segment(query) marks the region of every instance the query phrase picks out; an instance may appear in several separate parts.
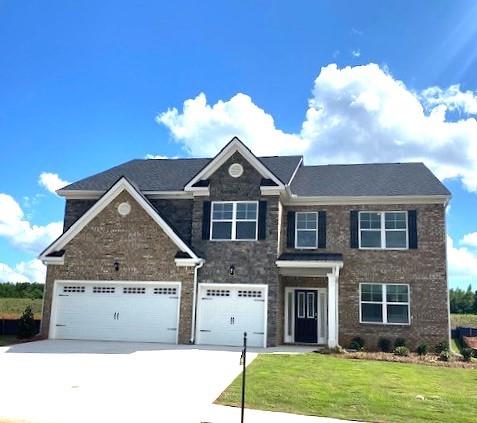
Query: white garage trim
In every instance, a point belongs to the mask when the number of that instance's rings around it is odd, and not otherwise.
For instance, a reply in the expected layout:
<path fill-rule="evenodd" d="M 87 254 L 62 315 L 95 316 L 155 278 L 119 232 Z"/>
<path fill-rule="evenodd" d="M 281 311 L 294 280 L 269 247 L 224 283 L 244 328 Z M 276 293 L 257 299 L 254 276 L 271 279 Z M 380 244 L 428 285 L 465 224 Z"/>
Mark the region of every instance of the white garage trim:
<path fill-rule="evenodd" d="M 264 297 L 263 318 L 263 348 L 266 348 L 267 344 L 267 328 L 268 318 L 267 320 L 268 312 L 268 285 L 264 284 L 242 284 L 226 283 L 222 284 L 216 283 L 199 283 L 199 289 L 203 288 L 204 289 L 219 289 L 226 288 L 233 289 L 252 289 L 250 290 L 257 289 L 263 290 Z M 201 317 L 201 305 L 202 303 L 199 299 L 197 306 L 197 315 Z"/>
<path fill-rule="evenodd" d="M 55 280 L 53 286 L 49 327 L 49 339 L 56 339 L 56 325 L 58 310 L 57 312 L 58 298 L 58 287 L 62 284 L 94 285 L 112 285 L 125 286 L 123 285 L 132 286 L 138 285 L 157 286 L 176 287 L 178 299 L 176 318 L 176 328 L 177 326 L 175 343 L 178 344 L 180 324 L 181 294 L 182 282 L 178 281 L 142 281 L 102 280 Z"/>

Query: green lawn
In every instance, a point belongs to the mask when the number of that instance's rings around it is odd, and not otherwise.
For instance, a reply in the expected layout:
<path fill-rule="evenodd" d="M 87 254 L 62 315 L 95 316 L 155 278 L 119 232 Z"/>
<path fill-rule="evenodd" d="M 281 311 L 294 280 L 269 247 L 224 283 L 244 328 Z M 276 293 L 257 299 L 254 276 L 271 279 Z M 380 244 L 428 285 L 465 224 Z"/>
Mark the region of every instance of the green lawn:
<path fill-rule="evenodd" d="M 477 369 L 447 368 L 422 365 L 347 359 L 317 354 L 293 355 L 266 355 L 260 355 L 247 369 L 247 395 L 246 406 L 251 408 L 374 422 L 476 422 L 477 410 L 475 404 L 477 400 Z M 236 406 L 240 405 L 241 375 L 218 398 L 217 403 Z M 424 396 L 424 400 L 416 399 L 417 394 Z"/>
<path fill-rule="evenodd" d="M 31 305 L 36 319 L 41 319 L 42 299 L 12 298 L 0 298 L 0 318 L 13 318 L 11 319 L 19 318 L 27 306 Z"/>
<path fill-rule="evenodd" d="M 456 328 L 457 326 L 466 327 L 473 327 L 477 328 L 477 314 L 451 314 L 451 326 L 452 328 Z"/>
<path fill-rule="evenodd" d="M 0 335 L 0 347 L 5 346 L 18 342 L 16 336 L 4 335 Z"/>

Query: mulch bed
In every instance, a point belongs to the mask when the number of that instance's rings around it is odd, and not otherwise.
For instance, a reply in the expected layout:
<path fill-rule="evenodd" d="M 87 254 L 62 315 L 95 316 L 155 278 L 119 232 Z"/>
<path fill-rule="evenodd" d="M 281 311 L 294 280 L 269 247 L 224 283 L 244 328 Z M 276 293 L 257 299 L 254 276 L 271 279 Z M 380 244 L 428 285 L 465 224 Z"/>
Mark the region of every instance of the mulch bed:
<path fill-rule="evenodd" d="M 470 362 L 464 362 L 461 357 L 456 356 L 452 356 L 449 361 L 441 361 L 435 354 L 428 354 L 424 356 L 420 356 L 415 353 L 411 353 L 408 357 L 397 356 L 392 353 L 376 352 L 347 352 L 340 354 L 331 354 L 334 356 L 347 359 L 368 360 L 395 362 L 419 364 L 442 367 L 465 368 L 477 369 L 477 360 Z"/>

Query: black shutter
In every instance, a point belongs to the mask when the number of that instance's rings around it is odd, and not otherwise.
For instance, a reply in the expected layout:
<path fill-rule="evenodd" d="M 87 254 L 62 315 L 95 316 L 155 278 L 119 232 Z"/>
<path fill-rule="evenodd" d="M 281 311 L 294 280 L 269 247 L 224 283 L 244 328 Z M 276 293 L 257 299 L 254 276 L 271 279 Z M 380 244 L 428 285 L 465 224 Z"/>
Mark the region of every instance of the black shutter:
<path fill-rule="evenodd" d="M 417 210 L 409 210 L 408 213 L 408 219 L 409 247 L 411 249 L 417 249 L 418 245 L 417 228 Z"/>
<path fill-rule="evenodd" d="M 350 247 L 353 248 L 357 248 L 359 247 L 358 234 L 358 212 L 357 210 L 353 210 L 351 211 L 350 212 Z"/>
<path fill-rule="evenodd" d="M 267 209 L 267 202 L 265 201 L 260 201 L 259 203 L 258 218 L 258 240 L 264 240 L 266 239 L 266 235 Z"/>
<path fill-rule="evenodd" d="M 205 240 L 209 240 L 210 236 L 210 229 L 211 207 L 211 202 L 209 201 L 204 201 L 203 204 L 202 228 L 202 239 Z"/>
<path fill-rule="evenodd" d="M 324 211 L 319 211 L 318 214 L 318 248 L 326 248 L 326 212 Z"/>
<path fill-rule="evenodd" d="M 295 212 L 290 210 L 287 214 L 287 248 L 294 248 L 295 246 Z"/>

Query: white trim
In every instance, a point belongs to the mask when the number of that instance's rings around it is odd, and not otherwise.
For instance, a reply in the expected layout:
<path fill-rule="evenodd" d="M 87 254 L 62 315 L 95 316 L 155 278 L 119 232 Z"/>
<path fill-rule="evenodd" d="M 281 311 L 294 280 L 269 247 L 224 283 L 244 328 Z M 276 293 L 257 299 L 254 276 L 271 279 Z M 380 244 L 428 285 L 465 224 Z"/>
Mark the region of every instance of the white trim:
<path fill-rule="evenodd" d="M 200 258 L 198 262 L 198 260 L 193 258 L 175 258 L 174 260 L 177 267 L 191 267 L 196 266 L 201 263 L 203 263 L 206 261 Z"/>
<path fill-rule="evenodd" d="M 57 309 L 58 285 L 63 284 L 88 284 L 86 285 L 97 284 L 122 285 L 174 285 L 178 287 L 178 303 L 176 317 L 177 327 L 175 344 L 178 344 L 179 336 L 180 315 L 182 295 L 182 281 L 138 281 L 104 280 L 71 280 L 59 279 L 53 281 L 53 290 L 51 304 L 51 308 L 48 337 L 50 339 L 56 339 L 56 329 Z"/>
<path fill-rule="evenodd" d="M 360 324 L 364 324 L 388 326 L 411 326 L 411 295 L 410 284 L 406 283 L 378 282 L 361 282 L 359 285 L 359 320 Z M 382 307 L 383 322 L 378 322 L 362 321 L 362 285 L 382 285 L 382 301 L 364 301 L 364 303 L 369 304 L 380 304 Z M 388 322 L 387 319 L 387 305 L 404 305 L 408 306 L 408 322 L 404 323 Z M 408 290 L 408 302 L 387 302 L 387 286 L 389 285 L 407 286 Z"/>
<path fill-rule="evenodd" d="M 319 260 L 321 261 L 305 260 L 278 260 L 275 262 L 277 267 L 288 268 L 327 268 L 333 267 L 343 268 L 343 261 L 327 261 Z"/>
<path fill-rule="evenodd" d="M 64 255 L 60 257 L 46 257 L 43 259 L 42 260 L 43 264 L 52 265 L 63 265 L 64 263 Z"/>
<path fill-rule="evenodd" d="M 161 228 L 166 234 L 177 246 L 181 251 L 189 254 L 193 259 L 200 260 L 192 250 L 185 244 L 162 218 L 158 213 L 137 191 L 128 181 L 124 176 L 115 184 L 111 187 L 109 191 L 105 194 L 80 218 L 65 232 L 45 250 L 40 254 L 39 259 L 43 261 L 48 259 L 45 257 L 52 252 L 60 250 L 70 241 L 97 215 L 121 193 L 124 191 L 128 192 L 133 198 L 149 215 Z"/>
<path fill-rule="evenodd" d="M 278 195 L 282 194 L 285 190 L 283 187 L 269 186 L 260 186 L 261 195 L 263 196 L 267 196 Z"/>
<path fill-rule="evenodd" d="M 210 226 L 209 241 L 219 242 L 230 241 L 236 242 L 245 241 L 258 241 L 258 231 L 259 209 L 259 201 L 250 201 L 244 200 L 242 201 L 215 201 L 211 202 L 210 221 Z M 255 222 L 255 238 L 245 239 L 236 239 L 236 227 L 238 222 Z M 251 203 L 256 204 L 256 219 L 237 219 L 237 204 L 242 204 L 245 203 Z M 231 223 L 231 239 L 216 239 L 212 237 L 213 230 L 213 226 L 214 222 L 219 223 Z M 214 204 L 232 204 L 232 219 L 213 219 Z"/>
<path fill-rule="evenodd" d="M 318 247 L 318 218 L 319 220 L 318 212 L 308 211 L 298 211 L 296 212 L 295 213 L 295 237 L 294 248 L 297 249 L 301 250 L 306 249 L 317 249 Z M 315 218 L 316 224 L 316 228 L 314 229 L 315 235 L 315 245 L 310 247 L 300 246 L 297 245 L 298 237 L 298 232 L 299 230 L 303 232 L 310 232 L 314 230 L 310 229 L 298 229 L 298 219 L 297 215 L 299 214 L 313 214 L 317 217 Z"/>
<path fill-rule="evenodd" d="M 193 191 L 194 189 L 193 185 L 203 179 L 207 179 L 229 159 L 235 152 L 239 152 L 264 178 L 273 180 L 278 186 L 283 187 L 283 183 L 264 165 L 257 158 L 237 137 L 234 137 L 198 174 L 187 183 L 184 189 L 186 191 Z"/>
<path fill-rule="evenodd" d="M 409 250 L 409 239 L 408 216 L 408 210 L 397 210 L 375 211 L 361 210 L 358 214 L 358 241 L 359 249 L 364 250 Z M 385 229 L 385 215 L 388 213 L 405 213 L 405 219 L 406 229 Z M 386 231 L 396 231 L 400 232 L 405 231 L 406 235 L 406 247 L 386 247 Z M 373 232 L 380 232 L 381 238 L 381 247 L 361 247 L 361 230 Z M 380 229 L 371 229 L 361 228 L 361 213 L 372 213 L 380 215 Z"/>
<path fill-rule="evenodd" d="M 446 204 L 451 197 L 448 195 L 422 195 L 415 196 L 411 195 L 407 196 L 299 196 L 295 194 L 292 194 L 284 199 L 284 205 L 288 206 L 297 205 L 369 205 L 384 204 L 388 205 L 403 204 Z"/>
<path fill-rule="evenodd" d="M 290 178 L 287 184 L 289 186 L 292 182 L 297 173 L 303 162 L 303 157 L 301 157 L 301 158 L 295 169 Z"/>
<path fill-rule="evenodd" d="M 222 287 L 225 288 L 232 288 L 259 289 L 263 289 L 264 291 L 264 336 L 263 334 L 264 339 L 263 348 L 267 348 L 267 344 L 268 310 L 268 284 L 248 284 L 226 283 L 199 283 L 199 287 L 210 288 L 214 288 L 214 289 Z M 199 316 L 200 309 L 200 302 L 198 302 L 198 308 L 197 312 Z"/>

